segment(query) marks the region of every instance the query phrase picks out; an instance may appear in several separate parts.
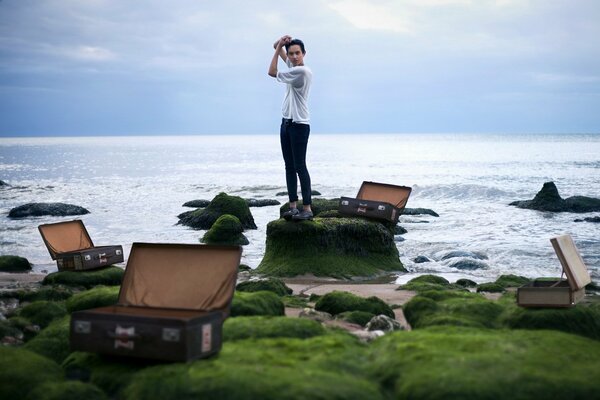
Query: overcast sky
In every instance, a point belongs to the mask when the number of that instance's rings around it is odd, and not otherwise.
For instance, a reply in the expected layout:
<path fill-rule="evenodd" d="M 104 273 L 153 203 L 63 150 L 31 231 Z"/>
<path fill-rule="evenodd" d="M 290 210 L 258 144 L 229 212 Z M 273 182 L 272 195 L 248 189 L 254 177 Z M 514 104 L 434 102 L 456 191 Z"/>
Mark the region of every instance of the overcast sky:
<path fill-rule="evenodd" d="M 353 0 L 258 1 L 142 0 L 0 0 L 0 136 L 45 135 L 121 135 L 277 133 L 284 86 L 267 75 L 274 40 L 285 33 L 305 40 L 307 51 L 305 62 L 314 71 L 310 102 L 312 133 L 449 132 L 600 132 L 600 0 L 433 0 L 379 1 Z"/>

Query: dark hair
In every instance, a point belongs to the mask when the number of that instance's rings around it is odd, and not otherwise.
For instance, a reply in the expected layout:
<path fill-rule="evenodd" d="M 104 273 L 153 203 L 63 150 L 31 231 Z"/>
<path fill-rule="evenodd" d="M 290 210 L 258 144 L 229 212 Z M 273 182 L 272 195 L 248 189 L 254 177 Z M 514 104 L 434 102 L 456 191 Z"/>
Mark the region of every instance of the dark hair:
<path fill-rule="evenodd" d="M 306 53 L 304 44 L 302 40 L 298 39 L 294 39 L 289 42 L 289 43 L 285 45 L 286 51 L 287 52 L 288 52 L 290 47 L 294 45 L 299 45 L 303 54 L 305 54 Z"/>

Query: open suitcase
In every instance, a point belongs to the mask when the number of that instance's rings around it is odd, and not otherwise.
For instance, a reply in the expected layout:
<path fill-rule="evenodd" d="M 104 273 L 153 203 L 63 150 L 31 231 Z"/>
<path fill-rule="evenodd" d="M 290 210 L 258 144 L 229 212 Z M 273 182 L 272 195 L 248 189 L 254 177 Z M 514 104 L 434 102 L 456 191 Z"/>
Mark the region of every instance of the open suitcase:
<path fill-rule="evenodd" d="M 124 261 L 122 246 L 119 245 L 95 247 L 81 219 L 50 224 L 44 224 L 37 227 L 53 260 L 56 260 L 59 271 L 75 271 L 95 269 L 122 262 Z"/>
<path fill-rule="evenodd" d="M 544 281 L 536 280 L 517 289 L 517 305 L 525 307 L 571 307 L 584 298 L 585 294 L 585 286 L 592 281 L 583 260 L 576 247 L 570 235 L 564 235 L 559 237 L 551 238 L 550 240 L 563 268 L 563 273 L 567 278 L 566 280 L 560 279 L 552 281 Z"/>
<path fill-rule="evenodd" d="M 346 215 L 367 217 L 386 220 L 397 224 L 399 217 L 406 205 L 412 189 L 409 187 L 373 182 L 363 181 L 356 198 L 341 197 L 338 208 L 339 212 Z"/>
<path fill-rule="evenodd" d="M 164 244 L 134 243 L 128 260 L 119 295 L 118 304 L 75 312 L 71 315 L 70 344 L 73 351 L 95 352 L 104 354 L 171 361 L 186 361 L 207 357 L 218 352 L 222 343 L 222 325 L 229 312 L 237 278 L 237 273 L 241 256 L 241 247 L 186 244 Z"/>

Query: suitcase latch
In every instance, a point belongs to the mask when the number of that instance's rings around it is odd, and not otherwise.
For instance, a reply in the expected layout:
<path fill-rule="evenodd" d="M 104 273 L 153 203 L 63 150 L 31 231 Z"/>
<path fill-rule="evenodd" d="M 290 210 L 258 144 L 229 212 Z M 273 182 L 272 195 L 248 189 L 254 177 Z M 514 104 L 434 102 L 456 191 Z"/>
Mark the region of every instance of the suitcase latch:
<path fill-rule="evenodd" d="M 90 261 L 91 259 L 91 255 L 85 255 L 84 258 L 86 261 Z"/>
<path fill-rule="evenodd" d="M 341 203 L 343 206 L 347 206 L 349 205 L 349 201 L 345 200 L 341 201 Z"/>
<path fill-rule="evenodd" d="M 163 328 L 162 331 L 162 340 L 168 342 L 179 342 L 180 340 L 180 329 L 172 328 Z"/>
<path fill-rule="evenodd" d="M 79 320 L 74 322 L 74 332 L 80 334 L 89 334 L 91 331 L 91 322 L 87 321 L 79 321 Z"/>
<path fill-rule="evenodd" d="M 385 210 L 385 206 L 383 205 L 378 205 L 378 209 L 379 211 L 383 211 Z"/>
<path fill-rule="evenodd" d="M 118 248 L 115 252 L 116 255 L 121 255 L 122 253 L 123 252 L 119 249 Z"/>

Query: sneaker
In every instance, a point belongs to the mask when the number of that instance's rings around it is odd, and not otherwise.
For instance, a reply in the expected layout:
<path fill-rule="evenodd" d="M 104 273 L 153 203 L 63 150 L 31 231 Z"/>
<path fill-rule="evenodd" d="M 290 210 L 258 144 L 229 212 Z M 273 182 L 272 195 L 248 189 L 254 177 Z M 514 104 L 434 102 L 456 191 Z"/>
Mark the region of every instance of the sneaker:
<path fill-rule="evenodd" d="M 313 215 L 312 211 L 308 211 L 304 210 L 297 214 L 292 216 L 293 221 L 311 220 L 313 219 Z"/>
<path fill-rule="evenodd" d="M 300 214 L 300 212 L 297 208 L 293 208 L 283 213 L 282 216 L 285 219 L 289 221 L 290 220 L 295 216 L 299 214 Z"/>

